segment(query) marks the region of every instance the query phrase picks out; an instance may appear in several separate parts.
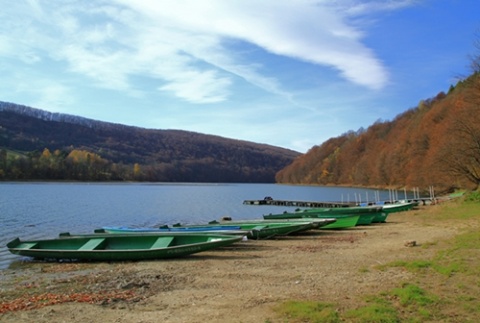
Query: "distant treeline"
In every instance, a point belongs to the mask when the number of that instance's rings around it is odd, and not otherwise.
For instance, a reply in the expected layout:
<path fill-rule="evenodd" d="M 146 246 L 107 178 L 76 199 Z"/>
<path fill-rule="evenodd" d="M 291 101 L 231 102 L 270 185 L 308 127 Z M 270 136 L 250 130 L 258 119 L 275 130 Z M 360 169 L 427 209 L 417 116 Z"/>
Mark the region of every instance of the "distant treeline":
<path fill-rule="evenodd" d="M 457 188 L 477 188 L 480 183 L 480 74 L 476 72 L 468 78 L 451 87 L 446 95 L 442 92 L 432 99 L 421 101 L 417 106 L 399 115 L 392 121 L 378 121 L 365 130 L 351 131 L 335 138 L 331 138 L 319 146 L 315 146 L 276 175 L 276 179 L 278 183 L 352 185 L 375 187 L 419 187 L 426 188 L 432 186 L 442 190 L 451 190 Z"/>
<path fill-rule="evenodd" d="M 52 113 L 11 103 L 0 102 L 0 180 L 39 180 L 132 181 L 191 182 L 225 182 L 274 183 L 276 172 L 292 162 L 300 153 L 279 147 L 178 130 L 154 130 L 102 122 L 73 116 Z"/>
<path fill-rule="evenodd" d="M 246 166 L 239 170 L 232 169 L 228 164 L 220 165 L 212 159 L 196 160 L 171 163 L 161 163 L 153 165 L 141 165 L 137 163 L 129 165 L 121 163 L 114 163 L 101 157 L 100 155 L 83 150 L 73 150 L 69 152 L 61 150 L 56 150 L 52 152 L 47 148 L 40 152 L 35 151 L 24 154 L 0 149 L 0 180 L 68 180 L 91 181 L 141 181 L 166 182 L 272 182 L 273 174 L 272 170 L 267 167 L 263 169 L 250 170 Z M 249 177 L 245 176 L 246 173 L 253 176 Z"/>
<path fill-rule="evenodd" d="M 55 150 L 52 154 L 48 149 L 44 149 L 43 152 L 30 152 L 26 154 L 20 154 L 2 149 L 0 152 L 0 179 L 19 180 L 90 180 L 94 181 L 107 180 L 134 180 L 134 171 L 132 167 L 118 166 L 102 158 L 96 154 L 80 150 L 73 150 L 69 153 L 65 151 Z"/>

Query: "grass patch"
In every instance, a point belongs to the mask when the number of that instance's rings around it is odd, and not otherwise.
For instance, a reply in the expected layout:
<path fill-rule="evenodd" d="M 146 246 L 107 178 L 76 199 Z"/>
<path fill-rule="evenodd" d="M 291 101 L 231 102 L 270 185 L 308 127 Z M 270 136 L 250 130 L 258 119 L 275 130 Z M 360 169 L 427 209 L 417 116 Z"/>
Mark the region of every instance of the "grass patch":
<path fill-rule="evenodd" d="M 382 270 L 386 270 L 387 268 L 394 267 L 401 267 L 406 269 L 410 271 L 417 272 L 423 269 L 429 268 L 432 267 L 433 263 L 432 261 L 426 260 L 422 260 L 406 261 L 400 260 L 377 266 L 377 269 Z"/>
<path fill-rule="evenodd" d="M 430 211 L 425 213 L 429 218 L 431 220 L 465 220 L 480 217 L 480 198 L 476 195 L 480 196 L 480 192 L 477 193 L 472 193 L 468 194 L 465 198 L 461 200 L 448 202 L 441 205 L 435 206 Z"/>
<path fill-rule="evenodd" d="M 400 268 L 415 273 L 415 283 L 403 283 L 398 287 L 361 299 L 355 300 L 359 307 L 335 311 L 334 308 L 343 308 L 338 304 L 328 304 L 308 302 L 286 302 L 291 306 L 279 312 L 286 322 L 393 322 L 411 322 L 438 321 L 451 322 L 476 321 L 480 320 L 480 282 L 478 278 L 480 274 L 480 235 L 478 231 L 480 224 L 480 192 L 474 192 L 467 195 L 464 199 L 430 207 L 423 212 L 414 215 L 420 225 L 432 225 L 432 221 L 441 222 L 444 226 L 461 224 L 462 231 L 454 239 L 428 243 L 428 248 L 435 248 L 436 252 L 431 259 L 400 260 L 371 268 L 371 270 L 385 270 L 389 268 Z M 363 274 L 369 271 L 366 266 L 358 271 Z"/>
<path fill-rule="evenodd" d="M 392 323 L 403 322 L 422 322 L 426 320 L 431 320 L 444 319 L 444 315 L 437 311 L 441 302 L 439 297 L 413 284 L 406 283 L 401 286 L 380 294 L 366 297 L 366 305 L 355 309 L 348 310 L 343 313 L 336 312 L 334 304 L 309 301 L 287 301 L 277 306 L 275 310 L 284 322 L 313 322 L 366 322 Z"/>
<path fill-rule="evenodd" d="M 465 202 L 467 202 L 480 203 L 480 191 L 469 192 L 465 197 Z"/>
<path fill-rule="evenodd" d="M 319 322 L 332 323 L 341 322 L 338 314 L 333 305 L 328 303 L 315 302 L 311 301 L 287 301 L 276 307 L 276 312 L 281 316 L 287 319 L 287 322 L 302 322 L 321 323 Z"/>
<path fill-rule="evenodd" d="M 368 305 L 361 307 L 357 309 L 347 311 L 344 316 L 344 317 L 350 321 L 357 322 L 365 322 L 394 323 L 401 322 L 400 318 L 395 307 L 391 303 L 384 299 L 379 297 L 372 297 L 367 301 Z"/>
<path fill-rule="evenodd" d="M 452 242 L 450 248 L 438 252 L 433 261 L 436 264 L 433 266 L 436 271 L 447 276 L 451 276 L 457 273 L 460 273 L 471 276 L 480 274 L 479 264 L 480 254 L 478 247 L 480 244 L 480 236 L 477 231 L 473 231 L 469 232 L 466 232 L 455 237 Z"/>
<path fill-rule="evenodd" d="M 411 306 L 422 307 L 429 305 L 438 301 L 438 297 L 433 295 L 429 295 L 425 290 L 416 285 L 407 283 L 400 288 L 396 288 L 392 290 L 391 294 L 399 299 L 399 304 L 405 307 Z"/>
<path fill-rule="evenodd" d="M 422 271 L 426 273 L 429 268 L 441 274 L 449 277 L 460 272 L 469 275 L 480 275 L 480 267 L 471 262 L 480 262 L 480 252 L 477 246 L 480 246 L 480 235 L 476 232 L 469 232 L 458 235 L 454 240 L 450 242 L 448 248 L 438 251 L 435 257 L 431 260 L 419 260 L 405 261 L 401 260 L 388 263 L 383 265 L 377 266 L 377 269 L 382 270 L 392 267 L 400 267 L 410 271 L 418 273 Z"/>
<path fill-rule="evenodd" d="M 392 289 L 391 291 L 381 293 L 380 295 L 367 297 L 367 305 L 361 307 L 353 310 L 347 311 L 344 316 L 348 320 L 354 322 L 373 322 L 392 323 L 409 321 L 410 322 L 421 322 L 433 319 L 433 314 L 439 302 L 438 297 L 425 291 L 425 290 L 414 284 L 403 284 L 401 287 Z"/>

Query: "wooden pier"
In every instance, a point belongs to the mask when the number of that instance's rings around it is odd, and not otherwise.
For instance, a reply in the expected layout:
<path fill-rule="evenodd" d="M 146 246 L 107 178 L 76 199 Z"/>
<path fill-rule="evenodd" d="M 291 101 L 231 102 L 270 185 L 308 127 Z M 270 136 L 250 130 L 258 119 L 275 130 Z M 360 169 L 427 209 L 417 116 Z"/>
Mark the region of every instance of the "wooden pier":
<path fill-rule="evenodd" d="M 326 202 L 304 201 L 280 200 L 268 199 L 266 198 L 261 200 L 245 200 L 242 204 L 249 205 L 260 205 L 281 206 L 298 207 L 321 208 L 328 208 L 347 207 L 354 206 L 356 203 L 332 202 Z"/>

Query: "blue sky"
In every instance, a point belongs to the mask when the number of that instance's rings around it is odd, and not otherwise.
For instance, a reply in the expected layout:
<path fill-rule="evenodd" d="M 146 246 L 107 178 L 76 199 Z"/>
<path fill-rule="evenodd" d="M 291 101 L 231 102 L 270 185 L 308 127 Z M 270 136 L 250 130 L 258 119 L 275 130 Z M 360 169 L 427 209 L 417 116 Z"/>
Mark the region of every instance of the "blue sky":
<path fill-rule="evenodd" d="M 476 53 L 474 42 L 480 30 L 480 3 L 476 0 L 261 0 L 91 0 L 0 0 L 0 101 L 18 103 L 53 112 L 60 112 L 104 121 L 155 129 L 179 129 L 268 144 L 305 152 L 311 147 L 348 131 L 367 127 L 379 119 L 390 120 L 400 113 L 417 105 L 421 100 L 433 97 L 470 73 L 468 56 Z"/>

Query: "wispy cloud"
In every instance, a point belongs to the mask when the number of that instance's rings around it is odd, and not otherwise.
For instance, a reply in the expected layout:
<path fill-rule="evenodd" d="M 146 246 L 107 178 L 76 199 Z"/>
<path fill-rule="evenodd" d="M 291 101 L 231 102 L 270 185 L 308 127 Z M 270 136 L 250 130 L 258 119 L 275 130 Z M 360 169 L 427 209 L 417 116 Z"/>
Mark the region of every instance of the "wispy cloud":
<path fill-rule="evenodd" d="M 173 0 L 153 1 L 105 0 L 95 4 L 81 1 L 39 1 L 31 0 L 11 7 L 3 14 L 17 16 L 17 22 L 9 26 L 9 37 L 1 36 L 0 41 L 0 53 L 13 56 L 20 52 L 24 62 L 31 64 L 41 64 L 45 57 L 68 64 L 68 71 L 89 77 L 98 86 L 125 92 L 134 95 L 140 95 L 142 90 L 132 81 L 132 77 L 139 75 L 156 81 L 160 90 L 192 103 L 213 103 L 227 100 L 231 92 L 231 87 L 237 77 L 268 92 L 289 97 L 288 89 L 274 76 L 263 71 L 262 64 L 268 64 L 268 58 L 258 62 L 244 61 L 227 43 L 231 39 L 253 44 L 266 55 L 275 55 L 288 59 L 305 62 L 317 66 L 326 66 L 337 70 L 340 76 L 352 83 L 373 89 L 381 89 L 388 81 L 388 72 L 374 52 L 362 43 L 363 33 L 361 27 L 351 22 L 350 18 L 372 13 L 372 10 L 392 10 L 408 5 L 412 1 L 361 1 L 265 0 L 261 1 L 245 0 L 230 1 L 216 0 Z"/>
<path fill-rule="evenodd" d="M 371 13 L 364 5 L 339 0 L 336 7 L 325 1 L 227 1 L 216 0 L 206 1 L 163 1 L 160 7 L 156 1 L 131 2 L 118 0 L 137 12 L 170 27 L 218 37 L 219 41 L 223 38 L 240 39 L 254 44 L 270 53 L 311 63 L 335 68 L 347 79 L 355 83 L 372 88 L 381 88 L 387 81 L 387 73 L 380 60 L 376 58 L 373 52 L 361 43 L 362 31 L 348 23 L 348 15 L 344 10 L 347 3 L 357 15 L 361 12 Z M 382 6 L 384 10 L 392 8 L 392 1 L 390 6 Z M 195 43 L 195 34 L 190 40 Z"/>
<path fill-rule="evenodd" d="M 159 88 L 160 90 L 173 92 L 177 96 L 183 98 L 188 101 L 194 103 L 211 103 L 223 101 L 225 100 L 228 94 L 226 89 L 231 83 L 230 79 L 225 77 L 219 77 L 215 71 L 209 70 L 204 72 L 194 71 L 186 71 L 182 73 L 177 73 L 172 77 L 168 77 L 169 83 L 166 85 Z"/>
<path fill-rule="evenodd" d="M 367 1 L 361 0 L 345 0 L 341 1 L 337 1 L 334 5 L 339 9 L 345 14 L 349 16 L 359 16 L 373 13 L 378 12 L 391 11 L 405 8 L 419 3 L 423 0 L 371 0 Z"/>

